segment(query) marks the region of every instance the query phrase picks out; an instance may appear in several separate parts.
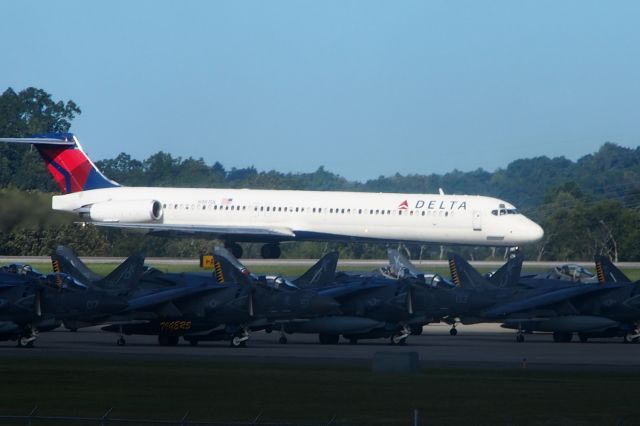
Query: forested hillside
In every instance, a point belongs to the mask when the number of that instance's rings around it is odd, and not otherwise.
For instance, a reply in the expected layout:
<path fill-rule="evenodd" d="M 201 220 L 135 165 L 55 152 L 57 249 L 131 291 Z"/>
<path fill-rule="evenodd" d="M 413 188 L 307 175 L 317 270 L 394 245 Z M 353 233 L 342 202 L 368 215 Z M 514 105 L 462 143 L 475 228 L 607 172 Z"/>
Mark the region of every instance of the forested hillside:
<path fill-rule="evenodd" d="M 259 171 L 254 168 L 228 169 L 220 163 L 206 164 L 202 159 L 173 157 L 170 153 L 159 152 L 143 160 L 133 159 L 126 153 L 97 162 L 97 166 L 109 177 L 124 185 L 298 189 L 425 193 L 436 192 L 441 188 L 448 193 L 482 194 L 507 199 L 544 226 L 546 236 L 540 244 L 526 248 L 527 258 L 587 260 L 597 253 L 605 253 L 620 260 L 640 260 L 639 226 L 640 216 L 637 208 L 640 202 L 640 148 L 630 149 L 606 142 L 596 153 L 587 154 L 575 162 L 562 157 L 556 158 L 541 157 L 517 160 L 491 173 L 481 169 L 469 172 L 455 170 L 447 174 L 382 176 L 365 182 L 349 181 L 321 167 L 310 173 L 284 173 L 276 171 Z M 57 189 L 36 152 L 26 146 L 0 143 L 0 195 L 0 254 L 47 254 L 56 243 L 70 243 L 84 254 L 102 254 L 125 255 L 136 248 L 152 255 L 192 256 L 206 250 L 211 243 L 205 240 L 166 240 L 153 237 L 141 238 L 117 231 L 106 231 L 72 225 L 74 217 L 60 214 L 49 214 L 49 198 Z M 54 131 L 68 131 L 75 116 L 82 112 L 73 101 L 54 101 L 44 90 L 29 88 L 19 92 L 8 88 L 0 97 L 0 135 L 15 137 Z M 385 251 L 382 245 L 332 245 L 351 257 L 381 257 Z M 298 243 L 284 245 L 284 255 L 299 257 L 316 256 L 329 247 L 323 244 Z M 415 256 L 422 250 L 423 257 L 440 257 L 446 248 L 426 246 L 410 248 Z M 464 248 L 469 257 L 482 258 L 503 253 L 486 249 Z"/>

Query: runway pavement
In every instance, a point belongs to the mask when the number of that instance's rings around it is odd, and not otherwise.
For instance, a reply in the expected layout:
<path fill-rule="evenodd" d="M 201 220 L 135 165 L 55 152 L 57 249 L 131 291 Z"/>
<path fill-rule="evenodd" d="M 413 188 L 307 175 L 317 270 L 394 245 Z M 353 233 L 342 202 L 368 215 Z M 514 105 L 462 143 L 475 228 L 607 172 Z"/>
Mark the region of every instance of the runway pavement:
<path fill-rule="evenodd" d="M 375 352 L 417 352 L 423 367 L 480 368 L 519 368 L 563 370 L 583 370 L 640 371 L 640 344 L 623 344 L 620 339 L 595 339 L 588 342 L 554 343 L 549 334 L 526 335 L 525 343 L 516 343 L 514 331 L 502 329 L 493 324 L 483 324 L 471 326 L 458 326 L 458 336 L 449 336 L 449 325 L 436 324 L 427 326 L 422 336 L 410 336 L 406 346 L 392 346 L 384 339 L 361 341 L 355 346 L 342 339 L 339 345 L 321 345 L 317 343 L 317 335 L 288 334 L 288 344 L 278 344 L 279 333 L 253 333 L 245 348 L 230 348 L 228 342 L 203 342 L 194 347 L 183 341 L 176 347 L 158 346 L 156 336 L 126 336 L 127 343 L 124 347 L 115 345 L 117 334 L 103 332 L 96 328 L 70 332 L 62 329 L 40 335 L 34 348 L 17 348 L 14 342 L 0 342 L 0 357 L 36 357 L 55 359 L 65 358 L 72 359 L 83 358 L 136 359 L 189 361 L 194 360 L 212 360 L 244 362 L 257 362 L 362 365 L 369 365 Z"/>

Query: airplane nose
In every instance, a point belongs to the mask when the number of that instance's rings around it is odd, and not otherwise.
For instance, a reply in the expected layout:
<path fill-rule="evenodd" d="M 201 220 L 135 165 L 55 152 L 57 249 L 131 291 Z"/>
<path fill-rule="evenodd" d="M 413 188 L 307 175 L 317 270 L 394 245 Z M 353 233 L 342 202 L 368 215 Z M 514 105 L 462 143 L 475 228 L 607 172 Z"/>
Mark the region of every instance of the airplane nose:
<path fill-rule="evenodd" d="M 330 297 L 324 296 L 314 296 L 310 304 L 310 309 L 311 313 L 316 314 L 325 314 L 337 310 L 341 305 L 334 299 Z"/>
<path fill-rule="evenodd" d="M 531 220 L 530 229 L 530 236 L 531 242 L 536 242 L 542 239 L 544 235 L 544 231 L 542 227 L 536 223 L 532 221 Z"/>

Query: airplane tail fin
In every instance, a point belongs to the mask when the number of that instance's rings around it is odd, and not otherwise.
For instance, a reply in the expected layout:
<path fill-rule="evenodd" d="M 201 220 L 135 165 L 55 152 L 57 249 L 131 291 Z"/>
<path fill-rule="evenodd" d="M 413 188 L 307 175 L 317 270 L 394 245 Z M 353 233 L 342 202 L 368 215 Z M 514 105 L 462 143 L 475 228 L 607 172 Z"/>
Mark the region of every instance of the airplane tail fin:
<path fill-rule="evenodd" d="M 33 144 L 43 158 L 48 169 L 59 186 L 62 192 L 66 194 L 75 192 L 121 186 L 119 184 L 106 178 L 84 152 L 77 138 L 72 133 L 52 133 L 50 134 L 36 135 L 30 138 L 0 138 L 0 142 L 22 143 Z"/>
<path fill-rule="evenodd" d="M 137 286 L 144 271 L 144 266 L 145 256 L 139 253 L 136 253 L 128 258 L 115 269 L 105 277 L 93 283 L 95 286 L 107 291 L 115 293 L 119 295 L 127 295 L 133 288 Z"/>
<path fill-rule="evenodd" d="M 320 287 L 325 286 L 331 283 L 335 280 L 335 276 L 339 255 L 337 251 L 332 251 L 324 256 L 308 270 L 303 275 L 292 281 L 295 285 L 301 288 Z"/>
<path fill-rule="evenodd" d="M 225 249 L 216 248 L 213 256 L 214 272 L 214 276 L 220 284 L 230 282 L 238 284 L 250 284 L 252 283 L 250 271 L 243 265 Z"/>
<path fill-rule="evenodd" d="M 488 281 L 466 261 L 461 257 L 453 253 L 449 253 L 449 264 L 452 280 L 457 286 L 470 288 L 478 291 L 494 289 L 496 288 L 493 284 Z"/>
<path fill-rule="evenodd" d="M 489 278 L 489 282 L 490 282 L 498 287 L 509 287 L 517 284 L 521 274 L 522 267 L 524 256 L 522 253 L 518 253 L 517 255 L 511 258 Z"/>
<path fill-rule="evenodd" d="M 596 255 L 594 259 L 595 261 L 596 273 L 599 283 L 612 282 L 617 282 L 621 283 L 630 282 L 632 281 L 618 268 L 613 264 L 607 256 Z"/>
<path fill-rule="evenodd" d="M 84 284 L 89 286 L 103 278 L 103 277 L 93 272 L 79 259 L 73 250 L 67 247 L 59 245 L 51 256 L 53 271 L 57 273 L 60 272 L 68 274 Z"/>

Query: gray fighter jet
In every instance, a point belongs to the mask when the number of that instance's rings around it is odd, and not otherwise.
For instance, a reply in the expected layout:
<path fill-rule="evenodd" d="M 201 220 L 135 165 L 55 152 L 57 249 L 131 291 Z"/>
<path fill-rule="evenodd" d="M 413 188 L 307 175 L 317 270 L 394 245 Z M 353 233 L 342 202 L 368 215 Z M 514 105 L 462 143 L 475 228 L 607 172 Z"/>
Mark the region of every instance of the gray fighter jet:
<path fill-rule="evenodd" d="M 458 256 L 450 254 L 450 262 L 452 278 L 462 289 L 472 287 L 475 291 L 468 298 L 474 306 L 469 312 L 475 312 L 480 320 L 502 322 L 503 327 L 519 330 L 515 338 L 519 342 L 524 341 L 524 332 L 551 332 L 555 342 L 569 342 L 576 332 L 583 342 L 592 337 L 615 336 L 624 336 L 624 341 L 635 341 L 639 336 L 637 328 L 640 320 L 640 291 L 638 286 L 628 283 L 605 282 L 598 284 L 579 283 L 562 280 L 555 280 L 543 278 L 534 280 L 521 278 L 517 266 L 523 259 L 519 256 L 508 261 L 515 266 L 510 269 L 511 277 L 506 276 L 503 287 L 498 287 L 486 280 L 466 262 Z M 486 305 L 480 301 L 481 295 L 489 299 Z"/>
<path fill-rule="evenodd" d="M 89 289 L 68 275 L 56 273 L 45 276 L 24 268 L 14 271 L 11 267 L 0 270 L 0 340 L 15 340 L 19 346 L 31 347 L 36 339 L 39 332 L 55 329 L 65 320 L 78 320 L 87 321 L 105 317 L 127 308 L 127 302 L 124 298 Z"/>
<path fill-rule="evenodd" d="M 89 284 L 128 297 L 129 309 L 109 318 L 111 323 L 102 329 L 120 333 L 118 344 L 125 344 L 123 334 L 146 334 L 157 335 L 160 345 L 176 345 L 181 335 L 193 345 L 205 340 L 229 340 L 232 346 L 244 346 L 251 330 L 271 328 L 274 322 L 283 319 L 289 320 L 312 317 L 327 313 L 337 306 L 335 300 L 310 292 L 252 279 L 249 275 L 238 271 L 226 258 L 214 256 L 215 273 L 164 273 L 154 269 L 147 269 L 136 286 L 125 291 L 115 286 L 110 286 L 98 277 L 92 277 L 85 271 L 86 267 L 70 250 L 59 248 L 54 258 L 62 269 L 81 276 Z M 141 262 L 134 257 L 123 263 Z"/>

